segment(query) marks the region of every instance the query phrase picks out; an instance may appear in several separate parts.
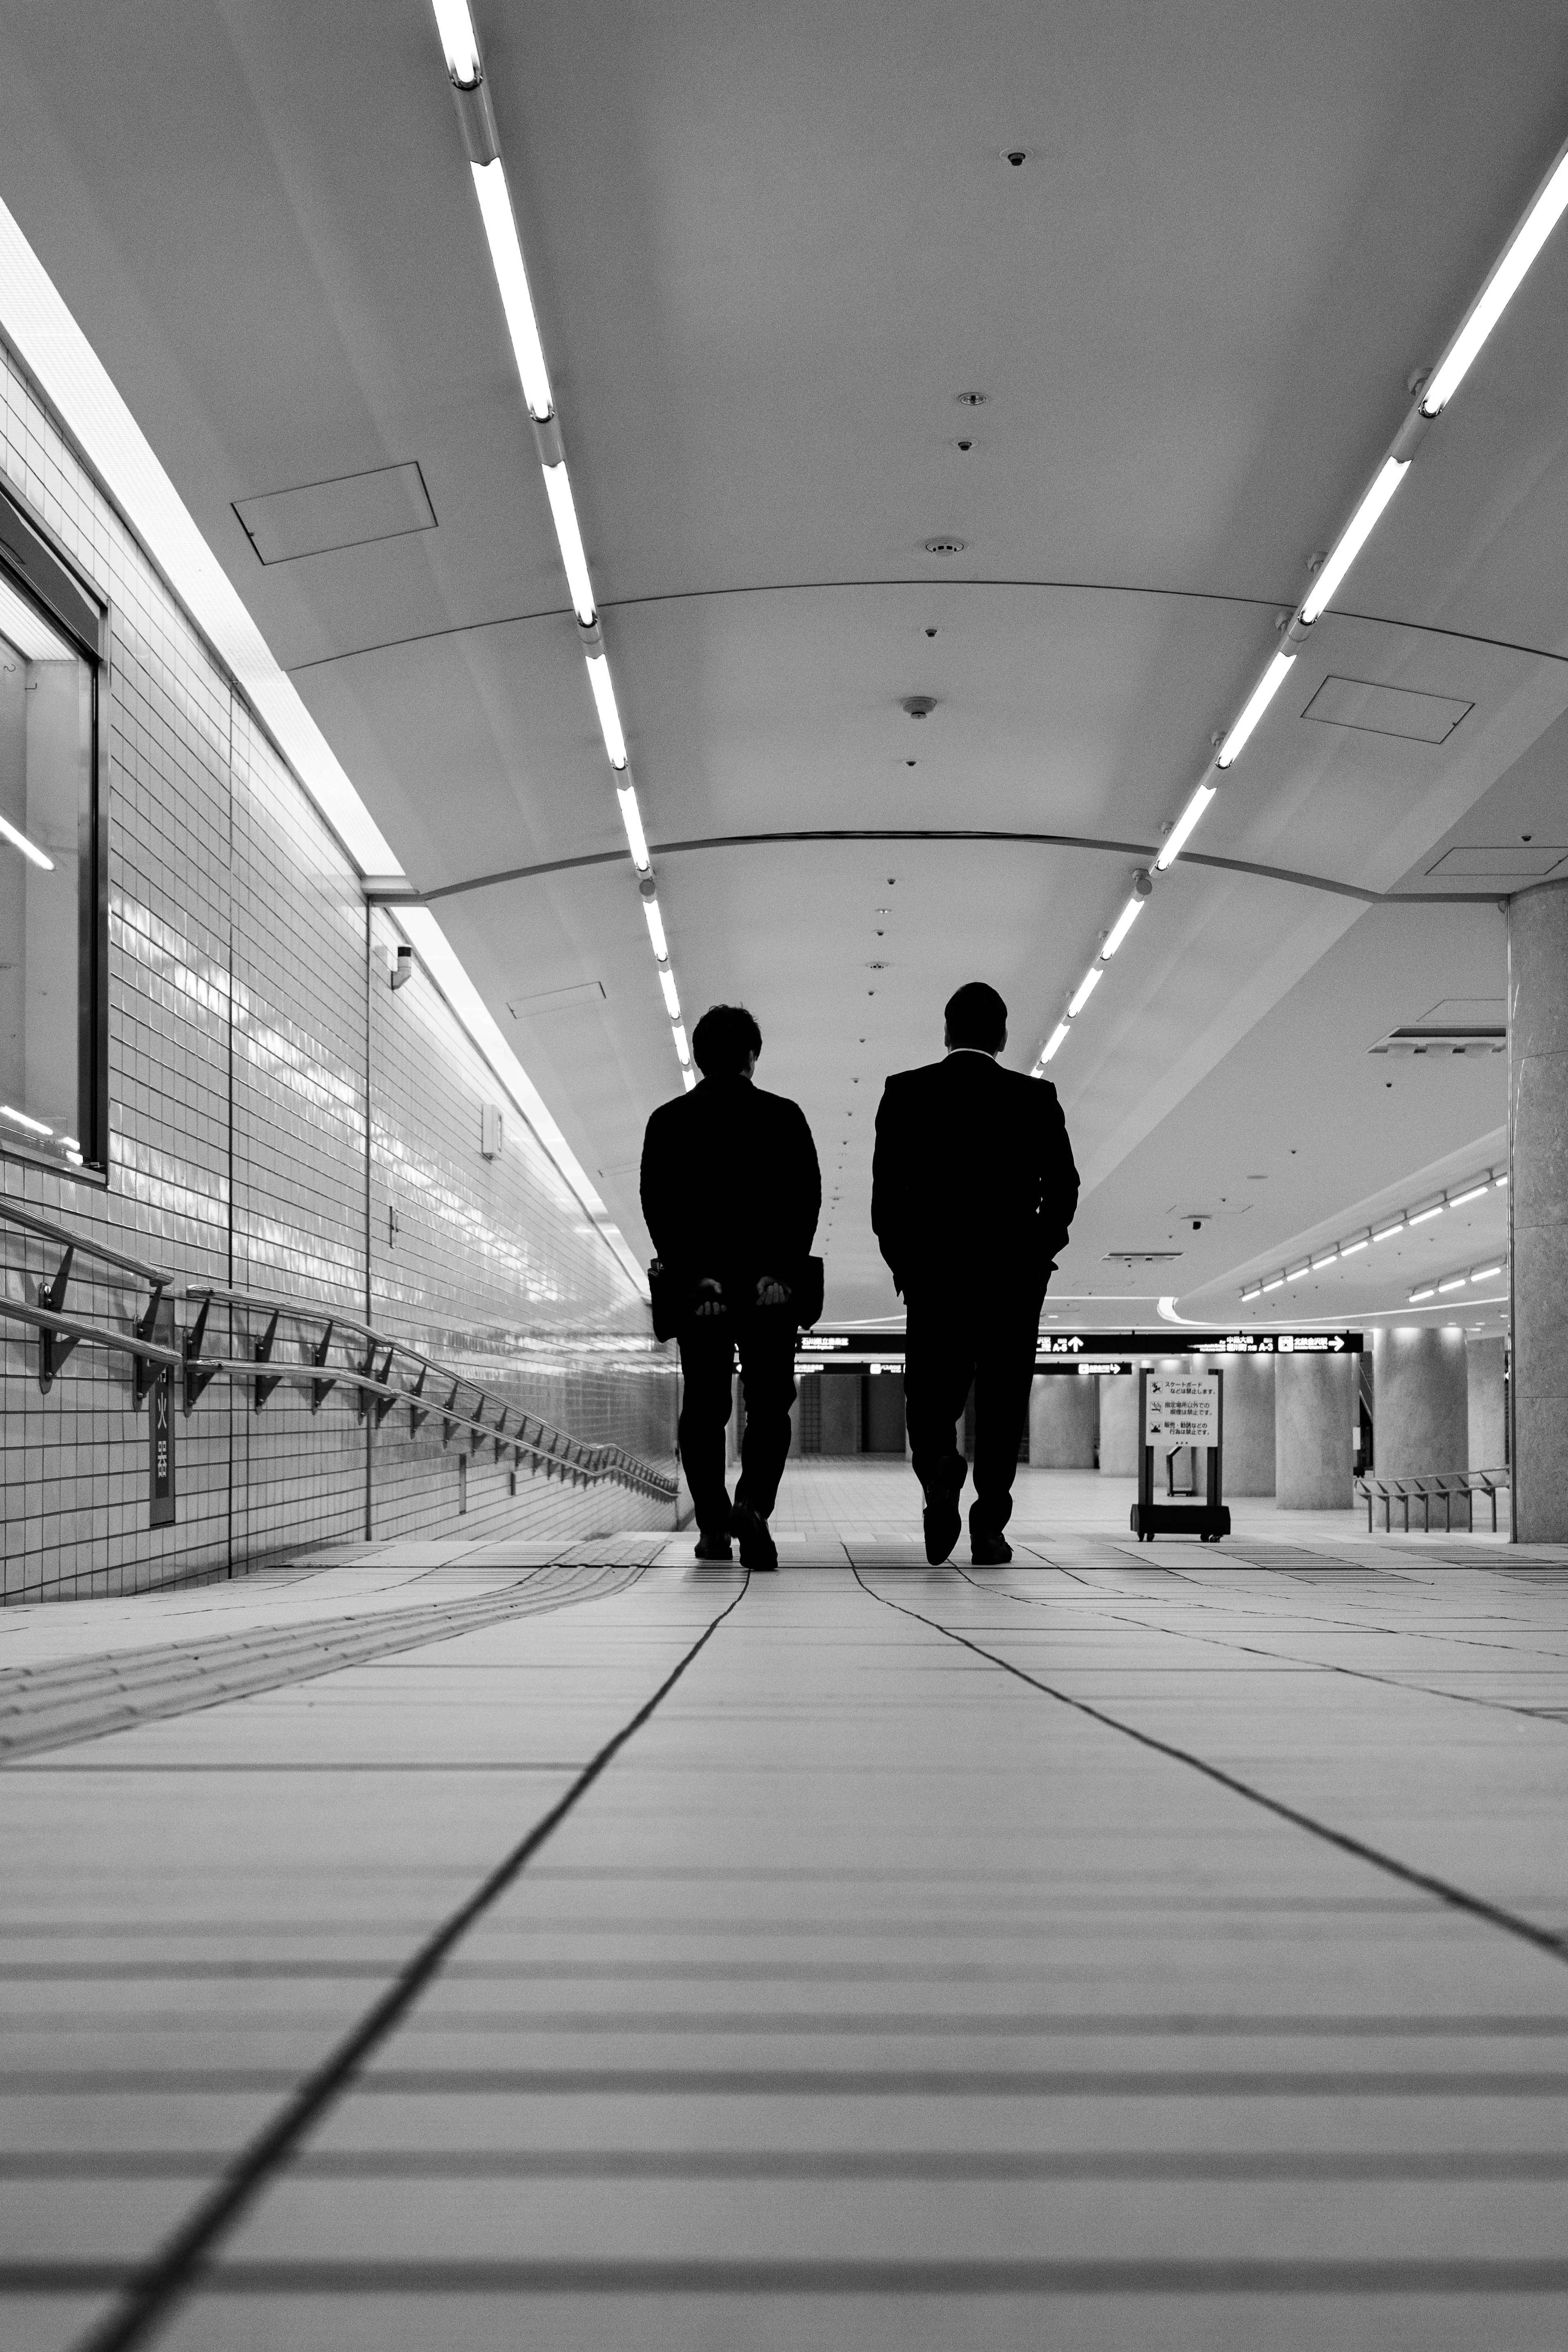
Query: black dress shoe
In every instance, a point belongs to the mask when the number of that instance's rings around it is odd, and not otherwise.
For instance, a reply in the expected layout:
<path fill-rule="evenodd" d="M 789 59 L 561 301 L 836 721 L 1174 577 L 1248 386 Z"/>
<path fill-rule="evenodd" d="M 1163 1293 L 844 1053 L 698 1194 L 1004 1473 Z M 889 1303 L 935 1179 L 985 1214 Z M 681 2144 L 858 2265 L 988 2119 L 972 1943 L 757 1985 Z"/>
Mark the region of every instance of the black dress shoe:
<path fill-rule="evenodd" d="M 950 1486 L 930 1489 L 922 1516 L 926 1557 L 930 1564 L 942 1564 L 948 1559 L 962 1530 L 962 1517 L 958 1500 L 960 1487 Z"/>
<path fill-rule="evenodd" d="M 731 1510 L 731 1528 L 738 1538 L 741 1565 L 753 1570 L 776 1570 L 778 1567 L 777 1550 L 765 1519 L 748 1504 L 737 1499 Z"/>
<path fill-rule="evenodd" d="M 971 1530 L 972 1564 L 978 1567 L 988 1567 L 1008 1564 L 1013 1559 L 1012 1548 L 1001 1534 L 988 1535 L 977 1534 Z"/>
<path fill-rule="evenodd" d="M 707 1562 L 732 1562 L 733 1555 L 729 1533 L 700 1533 L 694 1548 L 696 1560 Z"/>

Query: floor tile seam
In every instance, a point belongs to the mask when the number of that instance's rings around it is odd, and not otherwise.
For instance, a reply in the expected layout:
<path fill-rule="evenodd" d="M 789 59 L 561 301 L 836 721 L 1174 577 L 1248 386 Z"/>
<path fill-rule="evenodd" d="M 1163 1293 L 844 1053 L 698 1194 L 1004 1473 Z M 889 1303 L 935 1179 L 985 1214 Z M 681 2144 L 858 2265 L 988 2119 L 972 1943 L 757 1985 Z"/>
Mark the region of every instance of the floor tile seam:
<path fill-rule="evenodd" d="M 1195 1771 L 1277 1818 L 1466 1914 L 1497 1928 L 1560 1962 L 1568 1961 L 1568 1937 L 1434 1874 L 1423 1871 L 1256 1788 L 1207 1759 L 1121 1720 L 1051 1685 L 936 1620 L 863 1586 L 871 1598 L 970 1650 L 1039 1693 L 1151 1750 Z"/>
<path fill-rule="evenodd" d="M 665 1699 L 747 1594 L 751 1579 L 743 1575 L 738 1590 L 683 1653 L 647 1699 L 612 1736 L 558 1800 L 405 1961 L 395 1980 L 325 2060 L 303 2078 L 290 2076 L 285 2105 L 236 2158 L 220 2182 L 195 2206 L 150 2262 L 123 2285 L 116 2306 L 82 2338 L 81 2352 L 131 2352 L 155 2331 L 187 2290 L 192 2277 L 264 2189 L 279 2165 L 360 2076 L 367 2062 L 394 2034 L 422 1990 L 476 1923 L 509 1888 Z"/>

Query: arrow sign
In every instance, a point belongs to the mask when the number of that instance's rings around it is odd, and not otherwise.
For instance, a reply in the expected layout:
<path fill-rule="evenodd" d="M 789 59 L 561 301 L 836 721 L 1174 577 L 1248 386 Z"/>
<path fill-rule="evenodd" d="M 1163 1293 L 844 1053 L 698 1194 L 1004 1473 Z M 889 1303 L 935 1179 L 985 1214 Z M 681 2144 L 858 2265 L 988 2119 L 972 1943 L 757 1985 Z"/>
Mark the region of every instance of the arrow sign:
<path fill-rule="evenodd" d="M 1341 1351 L 1343 1347 L 1343 1340 L 1341 1335 L 1335 1333 L 1331 1339 L 1330 1343 L 1331 1350 L 1336 1352 Z"/>

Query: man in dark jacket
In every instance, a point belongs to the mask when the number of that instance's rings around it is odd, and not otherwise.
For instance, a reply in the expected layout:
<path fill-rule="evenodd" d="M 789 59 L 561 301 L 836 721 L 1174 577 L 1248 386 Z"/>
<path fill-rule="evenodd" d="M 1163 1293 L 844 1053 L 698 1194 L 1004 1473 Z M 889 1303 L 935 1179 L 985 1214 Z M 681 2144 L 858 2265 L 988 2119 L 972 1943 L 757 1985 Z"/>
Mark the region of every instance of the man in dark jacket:
<path fill-rule="evenodd" d="M 698 1559 L 730 1559 L 731 1529 L 739 1538 L 741 1561 L 750 1568 L 776 1569 L 777 1552 L 767 1526 L 789 1446 L 796 1320 L 792 1299 L 802 1281 L 821 1205 L 820 1175 L 811 1131 L 797 1104 L 754 1087 L 752 1078 L 763 1042 L 757 1024 L 745 1009 L 716 1004 L 696 1024 L 691 1049 L 703 1078 L 693 1090 L 661 1106 L 647 1121 L 641 1169 L 641 1202 L 658 1257 L 687 1297 L 678 1334 L 685 1385 L 678 1440 L 699 1526 Z M 746 1404 L 741 1475 L 732 1506 L 725 1486 L 723 1433 L 731 1409 L 731 1371 L 738 1347 Z"/>
<path fill-rule="evenodd" d="M 959 1498 L 969 1465 L 955 1444 L 955 1427 L 973 1383 L 975 1498 L 969 1514 L 973 1560 L 979 1565 L 1001 1564 L 1013 1557 L 1004 1534 L 1031 1387 L 1043 1297 L 1077 1206 L 1079 1179 L 1054 1086 L 1003 1068 L 996 1058 L 1006 1043 L 1006 1006 L 997 992 L 980 982 L 960 988 L 945 1007 L 945 1060 L 889 1077 L 878 1115 L 871 1217 L 882 1253 L 908 1307 L 905 1380 L 911 1465 L 923 1487 L 926 1555 L 933 1564 L 947 1559 L 961 1530 Z"/>

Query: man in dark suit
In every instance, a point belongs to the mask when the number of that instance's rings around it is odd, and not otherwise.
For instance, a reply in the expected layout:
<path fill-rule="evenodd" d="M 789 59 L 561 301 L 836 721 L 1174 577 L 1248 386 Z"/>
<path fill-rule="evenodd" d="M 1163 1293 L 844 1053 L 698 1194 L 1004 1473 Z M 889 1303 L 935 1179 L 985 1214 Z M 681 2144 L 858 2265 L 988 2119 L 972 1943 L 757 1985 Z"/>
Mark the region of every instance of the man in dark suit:
<path fill-rule="evenodd" d="M 684 1298 L 678 1335 L 684 1384 L 678 1441 L 699 1524 L 698 1559 L 728 1561 L 733 1530 L 745 1567 L 775 1570 L 778 1555 L 767 1524 L 790 1445 L 796 1319 L 793 1300 L 804 1274 L 821 1205 L 820 1175 L 810 1128 L 796 1103 L 755 1088 L 752 1078 L 763 1043 L 757 1023 L 744 1008 L 716 1004 L 695 1025 L 691 1051 L 703 1077 L 694 1089 L 662 1105 L 647 1121 L 641 1167 L 641 1202 L 657 1255 Z M 723 1433 L 731 1410 L 731 1371 L 738 1347 L 745 1402 L 741 1475 L 732 1505 L 725 1485 Z"/>
<path fill-rule="evenodd" d="M 1003 1068 L 996 1058 L 1006 1043 L 1006 1006 L 997 992 L 981 982 L 961 987 L 945 1006 L 945 1060 L 889 1077 L 878 1113 L 871 1216 L 881 1250 L 907 1305 L 906 1404 L 912 1465 L 925 1493 L 924 1530 L 928 1560 L 947 1559 L 961 1530 L 959 1498 L 969 1463 L 955 1444 L 955 1427 L 973 1381 L 975 1398 L 975 1497 L 969 1515 L 973 1560 L 979 1565 L 1003 1564 L 1013 1556 L 1004 1535 L 1028 1406 L 1043 1297 L 1075 1212 L 1079 1182 L 1054 1086 Z"/>

